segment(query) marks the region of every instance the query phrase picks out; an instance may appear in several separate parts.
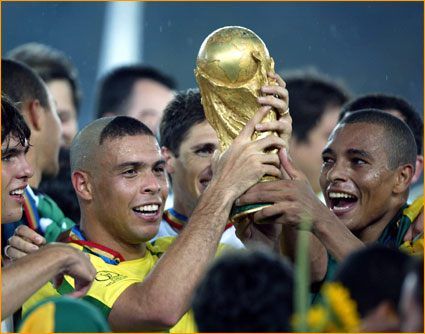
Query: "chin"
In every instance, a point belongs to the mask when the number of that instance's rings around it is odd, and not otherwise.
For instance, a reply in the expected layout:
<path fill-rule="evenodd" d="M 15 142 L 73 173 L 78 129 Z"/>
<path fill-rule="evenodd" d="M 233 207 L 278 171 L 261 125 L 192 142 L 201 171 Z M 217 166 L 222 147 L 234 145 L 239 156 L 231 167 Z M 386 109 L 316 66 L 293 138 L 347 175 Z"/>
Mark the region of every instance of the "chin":
<path fill-rule="evenodd" d="M 158 224 L 149 228 L 145 229 L 144 230 L 141 236 L 142 242 L 146 242 L 150 240 L 156 236 L 159 230 L 159 222 Z"/>
<path fill-rule="evenodd" d="M 18 209 L 11 211 L 13 212 L 6 213 L 4 218 L 2 214 L 2 224 L 13 223 L 18 221 L 21 220 L 23 212 L 21 207 Z"/>

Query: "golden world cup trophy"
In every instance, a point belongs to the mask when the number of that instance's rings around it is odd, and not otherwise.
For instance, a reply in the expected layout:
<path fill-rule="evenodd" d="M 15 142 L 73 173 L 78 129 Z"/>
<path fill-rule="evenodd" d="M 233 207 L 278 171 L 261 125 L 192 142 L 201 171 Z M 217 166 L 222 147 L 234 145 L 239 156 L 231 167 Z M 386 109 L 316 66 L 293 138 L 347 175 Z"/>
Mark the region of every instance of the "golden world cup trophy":
<path fill-rule="evenodd" d="M 196 64 L 195 75 L 199 86 L 206 118 L 217 133 L 221 152 L 225 151 L 260 107 L 257 98 L 262 95 L 261 86 L 276 84 L 275 80 L 270 79 L 266 73 L 274 72 L 274 62 L 270 55 L 264 42 L 252 31 L 246 28 L 237 26 L 227 26 L 219 29 L 210 34 L 203 42 L 199 51 Z M 240 206 L 234 206 L 232 211 L 230 220 L 234 223 L 249 219 L 250 215 L 268 205 L 264 203 Z M 277 119 L 276 111 L 271 109 L 262 122 L 272 121 Z M 271 132 L 255 132 L 251 140 L 256 140 L 267 136 Z M 261 179 L 261 183 L 275 178 L 267 175 Z M 276 150 L 273 150 L 270 154 L 276 154 Z"/>

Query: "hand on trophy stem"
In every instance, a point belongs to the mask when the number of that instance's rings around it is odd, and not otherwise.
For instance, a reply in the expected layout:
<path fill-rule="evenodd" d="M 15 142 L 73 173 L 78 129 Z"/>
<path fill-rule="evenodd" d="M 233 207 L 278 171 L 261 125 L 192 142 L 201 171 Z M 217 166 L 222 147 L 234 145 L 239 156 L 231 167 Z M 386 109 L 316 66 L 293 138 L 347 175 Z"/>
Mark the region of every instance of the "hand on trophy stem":
<path fill-rule="evenodd" d="M 288 176 L 281 180 L 259 183 L 252 187 L 238 199 L 238 205 L 244 205 L 254 203 L 273 203 L 273 205 L 267 207 L 253 214 L 253 221 L 258 224 L 264 223 L 268 224 L 272 222 L 295 227 L 302 221 L 302 217 L 307 216 L 315 220 L 319 217 L 325 219 L 331 219 L 335 217 L 331 212 L 317 197 L 310 185 L 305 175 L 294 166 L 285 151 L 280 149 L 279 156 L 282 170 Z"/>
<path fill-rule="evenodd" d="M 252 142 L 251 138 L 255 130 L 255 126 L 262 120 L 268 111 L 268 108 L 261 108 L 246 125 L 227 150 L 221 154 L 214 156 L 212 162 L 213 178 L 211 182 L 216 182 L 226 186 L 226 191 L 230 193 L 234 200 L 247 190 L 250 187 L 256 183 L 265 175 L 270 175 L 279 178 L 281 177 L 279 158 L 277 154 L 269 154 L 263 153 L 269 149 L 279 149 L 285 147 L 286 143 L 279 137 L 272 135 Z"/>

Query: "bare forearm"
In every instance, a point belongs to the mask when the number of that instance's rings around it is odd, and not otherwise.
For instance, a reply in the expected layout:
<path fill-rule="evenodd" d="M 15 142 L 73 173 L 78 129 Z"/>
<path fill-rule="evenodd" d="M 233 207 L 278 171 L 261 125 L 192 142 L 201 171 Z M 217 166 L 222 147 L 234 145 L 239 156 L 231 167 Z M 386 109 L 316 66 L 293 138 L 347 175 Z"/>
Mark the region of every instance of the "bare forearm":
<path fill-rule="evenodd" d="M 177 314 L 177 319 L 186 312 L 189 306 L 193 291 L 211 261 L 215 255 L 220 238 L 228 219 L 231 207 L 231 203 L 225 203 L 220 193 L 216 192 L 211 196 L 207 196 L 203 198 L 194 212 L 188 224 L 181 234 L 160 261 L 153 275 L 149 277 L 151 285 L 151 300 L 155 300 L 160 301 L 161 309 L 171 314 Z M 172 276 L 173 286 L 170 286 L 169 281 Z"/>
<path fill-rule="evenodd" d="M 63 258 L 60 254 L 55 254 L 51 250 L 46 248 L 26 256 L 17 260 L 2 270 L 2 319 L 8 317 L 21 307 L 24 302 L 34 293 L 58 273 L 60 269 Z"/>
<path fill-rule="evenodd" d="M 315 224 L 314 223 L 313 231 L 314 235 L 319 239 L 321 243 L 332 256 L 339 262 L 343 260 L 347 256 L 354 251 L 364 246 L 364 243 L 353 234 L 347 227 L 337 220 L 331 220 L 327 221 L 321 221 Z"/>

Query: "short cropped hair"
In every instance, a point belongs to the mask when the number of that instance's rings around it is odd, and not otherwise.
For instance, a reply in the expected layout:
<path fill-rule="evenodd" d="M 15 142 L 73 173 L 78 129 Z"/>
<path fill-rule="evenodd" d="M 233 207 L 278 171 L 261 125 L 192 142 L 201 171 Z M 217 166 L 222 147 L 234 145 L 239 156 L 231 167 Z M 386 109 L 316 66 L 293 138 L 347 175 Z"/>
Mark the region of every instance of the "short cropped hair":
<path fill-rule="evenodd" d="M 116 117 L 107 117 L 98 119 L 92 122 L 81 130 L 74 139 L 71 145 L 70 152 L 71 173 L 78 169 L 83 170 L 92 170 L 96 168 L 95 156 L 98 151 L 100 146 L 107 140 L 111 140 L 127 136 L 145 135 L 155 137 L 152 131 L 144 124 L 138 120 L 127 116 L 118 116 Z"/>
<path fill-rule="evenodd" d="M 411 130 L 414 136 L 417 148 L 417 154 L 420 155 L 423 153 L 423 130 L 424 132 L 423 120 L 418 112 L 404 99 L 398 96 L 383 94 L 367 94 L 369 95 L 364 95 L 357 98 L 344 105 L 341 111 L 340 120 L 344 117 L 346 113 L 358 110 L 371 108 L 385 111 L 394 110 L 400 112 L 405 122 Z"/>
<path fill-rule="evenodd" d="M 349 97 L 349 93 L 343 86 L 321 74 L 306 72 L 285 76 L 286 87 L 289 92 L 289 104 L 292 120 L 293 135 L 298 142 L 308 142 L 309 134 L 318 124 L 328 108 L 339 107 L 348 101 Z"/>
<path fill-rule="evenodd" d="M 30 67 L 47 83 L 53 80 L 65 80 L 69 82 L 72 90 L 72 97 L 74 105 L 78 113 L 81 102 L 81 97 L 82 95 L 78 78 L 78 72 L 75 66 L 71 62 L 68 56 L 62 52 L 49 46 L 34 42 L 21 45 L 10 51 L 7 55 L 8 58 L 22 62 Z"/>
<path fill-rule="evenodd" d="M 171 150 L 176 157 L 179 155 L 180 146 L 188 134 L 191 128 L 195 125 L 201 123 L 206 120 L 204 109 L 201 103 L 201 96 L 198 89 L 190 89 L 183 92 L 179 92 L 175 97 L 168 105 L 165 110 L 160 125 L 160 145 L 166 147 Z"/>
<path fill-rule="evenodd" d="M 152 131 L 143 123 L 131 117 L 123 116 L 118 116 L 112 120 L 108 124 L 100 133 L 99 144 L 102 145 L 104 141 L 108 140 L 112 140 L 117 138 L 121 138 L 126 136 L 145 135 L 155 137 Z"/>
<path fill-rule="evenodd" d="M 415 140 L 412 132 L 406 124 L 398 118 L 388 113 L 375 109 L 364 109 L 347 114 L 337 125 L 364 123 L 378 125 L 384 129 L 385 137 L 383 144 L 388 157 L 388 167 L 393 170 L 402 165 L 407 164 L 411 164 L 414 169 L 415 167 L 417 150 Z"/>
<path fill-rule="evenodd" d="M 99 83 L 96 101 L 96 117 L 100 118 L 109 113 L 116 115 L 124 115 L 126 106 L 131 95 L 133 87 L 137 80 L 148 79 L 154 81 L 172 90 L 176 89 L 176 84 L 173 78 L 150 66 L 134 65 L 127 65 L 112 70 L 103 77 Z"/>
<path fill-rule="evenodd" d="M 5 140 L 8 140 L 12 137 L 16 138 L 22 146 L 25 146 L 25 142 L 30 140 L 31 132 L 25 121 L 17 108 L 6 96 L 2 95 L 1 102 L 1 139 L 2 145 Z"/>
<path fill-rule="evenodd" d="M 40 77 L 28 66 L 20 62 L 3 58 L 2 63 L 2 93 L 8 96 L 19 108 L 19 104 L 37 99 L 44 108 L 49 108 L 49 103 L 47 87 Z"/>
<path fill-rule="evenodd" d="M 335 281 L 341 282 L 350 292 L 351 297 L 355 300 L 360 316 L 364 317 L 381 303 L 385 301 L 390 301 L 396 310 L 399 303 L 403 281 L 407 273 L 407 269 L 409 264 L 409 256 L 396 249 L 389 248 L 382 245 L 375 244 L 362 249 L 349 255 L 343 262 L 338 269 L 335 276 Z"/>
<path fill-rule="evenodd" d="M 293 310 L 293 272 L 287 263 L 279 256 L 270 252 L 260 251 L 245 251 L 223 254 L 215 263 L 206 274 L 195 293 L 193 307 L 196 323 L 200 332 L 290 332 L 290 320 Z"/>

